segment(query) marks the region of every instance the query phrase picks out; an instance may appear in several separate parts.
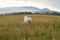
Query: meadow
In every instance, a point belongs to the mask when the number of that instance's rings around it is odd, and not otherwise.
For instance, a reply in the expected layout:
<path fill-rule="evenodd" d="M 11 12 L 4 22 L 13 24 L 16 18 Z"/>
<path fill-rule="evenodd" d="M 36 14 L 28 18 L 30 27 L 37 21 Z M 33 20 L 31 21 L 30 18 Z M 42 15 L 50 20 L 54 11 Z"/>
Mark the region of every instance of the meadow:
<path fill-rule="evenodd" d="M 4 16 L 0 16 L 0 40 L 60 40 L 60 16 L 54 15 L 45 15 L 31 14 L 32 15 L 26 14 L 28 16 L 32 17 L 32 23 L 30 24 L 25 24 L 23 21 L 23 19 L 25 15 L 10 15 Z"/>

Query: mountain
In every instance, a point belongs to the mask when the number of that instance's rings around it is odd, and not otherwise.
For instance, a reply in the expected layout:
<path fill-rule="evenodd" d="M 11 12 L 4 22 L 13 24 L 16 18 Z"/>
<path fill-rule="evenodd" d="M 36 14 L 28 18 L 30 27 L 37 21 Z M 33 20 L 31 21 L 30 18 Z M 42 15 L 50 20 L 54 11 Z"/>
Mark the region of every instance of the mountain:
<path fill-rule="evenodd" d="M 41 9 L 34 7 L 30 6 L 26 6 L 24 7 L 10 7 L 4 8 L 0 8 L 0 15 L 2 13 L 6 13 L 17 12 L 26 12 L 24 11 L 29 12 L 39 12 Z"/>
<path fill-rule="evenodd" d="M 53 11 L 47 8 L 43 8 L 41 11 L 41 13 L 48 13 L 46 12 L 51 13 L 53 12 Z"/>
<path fill-rule="evenodd" d="M 10 13 L 19 12 L 27 12 L 38 13 L 36 12 L 41 13 L 48 13 L 46 12 L 52 13 L 52 10 L 51 10 L 47 8 L 40 9 L 36 7 L 29 6 L 25 6 L 23 7 L 12 7 L 0 8 L 0 14 Z"/>

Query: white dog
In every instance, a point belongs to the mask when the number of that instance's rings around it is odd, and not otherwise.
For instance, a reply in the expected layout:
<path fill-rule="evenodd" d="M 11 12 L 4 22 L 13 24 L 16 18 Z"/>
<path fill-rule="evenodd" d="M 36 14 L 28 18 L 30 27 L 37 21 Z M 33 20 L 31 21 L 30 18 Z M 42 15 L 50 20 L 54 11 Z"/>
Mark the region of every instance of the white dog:
<path fill-rule="evenodd" d="M 24 16 L 24 22 L 27 23 L 31 23 L 32 22 L 32 18 L 30 17 Z"/>

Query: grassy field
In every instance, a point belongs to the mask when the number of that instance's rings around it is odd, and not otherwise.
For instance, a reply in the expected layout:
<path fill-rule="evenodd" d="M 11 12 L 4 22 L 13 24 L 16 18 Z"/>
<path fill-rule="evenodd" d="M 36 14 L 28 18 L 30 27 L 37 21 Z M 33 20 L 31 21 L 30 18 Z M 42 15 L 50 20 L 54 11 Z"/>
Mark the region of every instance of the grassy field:
<path fill-rule="evenodd" d="M 0 16 L 0 40 L 60 40 L 60 16 L 52 15 L 38 15 L 35 14 L 31 15 L 26 15 L 32 17 L 32 21 L 33 20 L 31 24 L 25 24 L 23 21 L 23 19 L 24 15 L 14 15 L 4 16 Z"/>

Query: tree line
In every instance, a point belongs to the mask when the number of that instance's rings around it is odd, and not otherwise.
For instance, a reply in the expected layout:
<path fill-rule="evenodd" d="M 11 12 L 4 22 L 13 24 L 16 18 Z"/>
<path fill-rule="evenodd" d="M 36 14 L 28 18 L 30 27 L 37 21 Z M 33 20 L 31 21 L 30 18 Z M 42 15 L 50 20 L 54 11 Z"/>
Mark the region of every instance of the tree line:
<path fill-rule="evenodd" d="M 54 12 L 50 13 L 48 12 L 44 13 L 40 13 L 36 12 L 37 13 L 27 12 L 11 12 L 13 13 L 9 13 L 5 14 L 7 13 L 1 14 L 0 15 L 0 16 L 9 15 L 14 15 L 25 14 L 49 14 L 56 15 L 60 15 L 60 12 Z"/>

